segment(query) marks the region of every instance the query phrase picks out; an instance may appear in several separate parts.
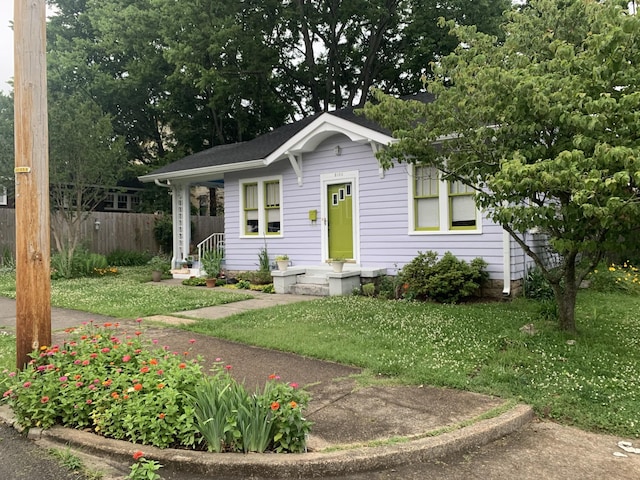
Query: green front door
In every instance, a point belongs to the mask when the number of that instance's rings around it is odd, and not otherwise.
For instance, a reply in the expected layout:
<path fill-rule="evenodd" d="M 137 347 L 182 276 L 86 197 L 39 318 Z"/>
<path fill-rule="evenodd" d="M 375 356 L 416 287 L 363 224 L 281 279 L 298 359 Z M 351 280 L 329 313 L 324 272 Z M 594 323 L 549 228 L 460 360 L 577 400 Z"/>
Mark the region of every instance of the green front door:
<path fill-rule="evenodd" d="M 337 258 L 341 257 L 347 259 L 353 259 L 353 235 L 352 182 L 347 183 L 328 185 L 327 189 L 328 219 L 328 250 L 329 258 Z"/>

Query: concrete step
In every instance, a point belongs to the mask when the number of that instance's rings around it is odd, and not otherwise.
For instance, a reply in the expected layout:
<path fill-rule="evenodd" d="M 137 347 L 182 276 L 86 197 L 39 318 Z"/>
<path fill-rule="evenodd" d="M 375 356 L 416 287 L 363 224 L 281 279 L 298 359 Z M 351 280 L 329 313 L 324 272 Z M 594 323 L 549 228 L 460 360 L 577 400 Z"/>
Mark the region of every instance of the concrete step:
<path fill-rule="evenodd" d="M 327 296 L 329 296 L 329 285 L 325 285 L 306 283 L 298 283 L 291 286 L 289 293 L 299 295 Z"/>
<path fill-rule="evenodd" d="M 297 276 L 297 283 L 302 284 L 309 284 L 328 285 L 328 280 L 326 275 L 312 275 L 306 274 Z"/>

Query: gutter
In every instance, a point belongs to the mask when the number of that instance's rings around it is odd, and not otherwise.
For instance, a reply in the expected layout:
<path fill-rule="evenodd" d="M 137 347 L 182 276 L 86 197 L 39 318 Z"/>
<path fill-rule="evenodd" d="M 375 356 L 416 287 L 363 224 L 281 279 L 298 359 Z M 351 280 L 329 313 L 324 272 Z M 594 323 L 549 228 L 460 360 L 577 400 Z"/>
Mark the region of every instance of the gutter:
<path fill-rule="evenodd" d="M 511 238 L 509 234 L 506 230 L 503 230 L 503 289 L 502 294 L 506 297 L 510 296 L 511 292 Z"/>

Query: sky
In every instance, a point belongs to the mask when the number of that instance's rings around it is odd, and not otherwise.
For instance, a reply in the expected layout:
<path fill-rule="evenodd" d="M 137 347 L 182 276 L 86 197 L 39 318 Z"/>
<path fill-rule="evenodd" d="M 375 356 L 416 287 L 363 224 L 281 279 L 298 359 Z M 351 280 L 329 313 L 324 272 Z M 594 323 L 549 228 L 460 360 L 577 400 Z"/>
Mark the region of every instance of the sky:
<path fill-rule="evenodd" d="M 11 90 L 11 86 L 5 82 L 12 78 L 14 66 L 13 63 L 13 32 L 10 27 L 10 23 L 13 18 L 13 0 L 0 0 L 0 90 L 7 95 Z"/>

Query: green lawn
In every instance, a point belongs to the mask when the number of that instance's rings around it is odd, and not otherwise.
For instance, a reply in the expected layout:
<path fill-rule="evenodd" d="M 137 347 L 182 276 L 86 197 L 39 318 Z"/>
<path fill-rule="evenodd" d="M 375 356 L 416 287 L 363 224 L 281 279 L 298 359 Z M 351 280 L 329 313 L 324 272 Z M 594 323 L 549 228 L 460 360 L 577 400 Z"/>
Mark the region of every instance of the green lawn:
<path fill-rule="evenodd" d="M 538 319 L 536 303 L 522 299 L 509 303 L 495 303 L 454 306 L 378 300 L 361 297 L 335 297 L 238 315 L 213 323 L 205 322 L 183 327 L 189 330 L 253 344 L 364 367 L 371 373 L 391 376 L 403 383 L 446 386 L 518 399 L 533 406 L 540 415 L 591 430 L 636 437 L 640 436 L 640 423 L 637 412 L 640 381 L 637 367 L 640 363 L 640 323 L 636 314 L 640 309 L 640 297 L 617 293 L 587 292 L 580 294 L 577 313 L 579 334 L 572 336 L 557 331 L 554 324 Z M 532 336 L 522 333 L 519 327 L 532 322 L 538 332 Z"/>
<path fill-rule="evenodd" d="M 381 300 L 364 297 L 335 297 L 244 313 L 213 322 L 199 322 L 182 328 L 233 340 L 363 367 L 372 375 L 382 374 L 402 383 L 446 386 L 513 398 L 532 405 L 540 415 L 587 429 L 640 438 L 640 423 L 637 412 L 640 381 L 638 370 L 640 363 L 640 295 L 626 293 L 581 291 L 577 309 L 578 335 L 569 335 L 558 331 L 554 323 L 541 320 L 536 302 L 521 299 L 508 303 L 480 303 L 456 306 Z M 52 303 L 56 306 L 74 308 L 113 316 L 132 317 L 166 313 L 236 300 L 242 293 L 213 292 L 200 288 L 154 286 L 140 283 L 149 274 L 137 269 L 124 269 L 119 276 L 74 280 L 57 280 L 52 283 Z M 7 274 L 0 276 L 0 295 L 14 296 L 15 280 Z M 0 340 L 0 358 L 11 354 L 11 343 Z M 532 336 L 522 333 L 519 328 L 530 323 L 535 325 L 536 333 Z"/>
<path fill-rule="evenodd" d="M 134 318 L 142 316 L 157 315 L 234 302 L 252 297 L 246 293 L 230 291 L 228 292 L 212 291 L 205 288 L 190 288 L 178 286 L 153 285 L 149 283 L 151 277 L 149 269 L 144 267 L 119 267 L 119 275 L 109 275 L 102 277 L 95 277 L 53 280 L 51 286 L 51 306 L 80 310 L 120 318 Z M 0 295 L 15 298 L 15 275 L 3 273 L 0 277 Z"/>

